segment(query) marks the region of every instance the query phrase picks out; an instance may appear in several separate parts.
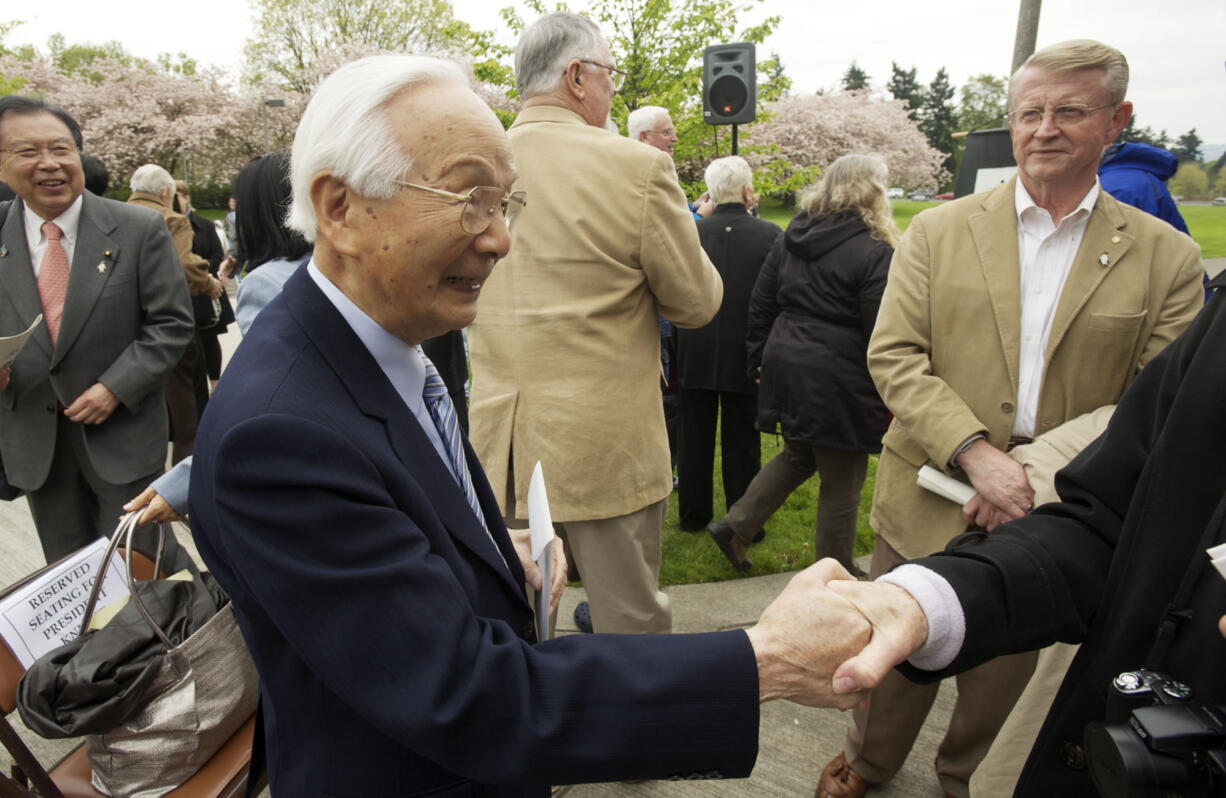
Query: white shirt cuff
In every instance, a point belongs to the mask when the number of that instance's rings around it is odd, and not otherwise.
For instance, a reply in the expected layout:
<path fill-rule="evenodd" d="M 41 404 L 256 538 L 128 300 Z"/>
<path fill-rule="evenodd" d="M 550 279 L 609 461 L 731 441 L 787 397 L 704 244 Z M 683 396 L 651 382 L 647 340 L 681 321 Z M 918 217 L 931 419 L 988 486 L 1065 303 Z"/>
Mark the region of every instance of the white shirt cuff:
<path fill-rule="evenodd" d="M 965 617 L 962 606 L 954 589 L 942 576 L 928 568 L 915 564 L 904 564 L 874 581 L 895 585 L 907 591 L 919 604 L 927 619 L 928 635 L 925 643 L 908 658 L 909 663 L 919 669 L 933 671 L 944 669 L 952 662 L 961 649 L 965 636 Z"/>

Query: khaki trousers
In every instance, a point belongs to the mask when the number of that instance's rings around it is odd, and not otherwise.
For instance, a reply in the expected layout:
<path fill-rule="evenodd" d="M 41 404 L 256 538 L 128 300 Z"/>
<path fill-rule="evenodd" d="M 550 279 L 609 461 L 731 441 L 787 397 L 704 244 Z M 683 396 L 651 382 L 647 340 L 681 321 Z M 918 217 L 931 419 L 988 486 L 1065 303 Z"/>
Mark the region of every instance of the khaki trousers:
<path fill-rule="evenodd" d="M 1078 645 L 1057 643 L 1039 651 L 1034 673 L 1011 713 L 970 781 L 971 795 L 978 796 L 1013 795 L 1019 777 L 1073 658 L 1079 649 Z"/>
<path fill-rule="evenodd" d="M 568 547 L 568 555 L 573 558 L 588 597 L 594 632 L 606 633 L 669 633 L 671 629 L 671 610 L 669 597 L 659 589 L 662 528 L 668 504 L 667 498 L 630 513 L 612 518 L 554 523 L 555 531 Z M 508 469 L 503 507 L 514 506 L 514 463 Z M 506 518 L 507 528 L 520 529 L 527 527 L 526 519 Z M 550 636 L 556 624 L 556 617 L 550 616 Z"/>
<path fill-rule="evenodd" d="M 1026 684 L 1034 667 L 1035 651 L 998 658 L 956 676 L 958 696 L 948 729 L 938 751 L 935 764 L 941 788 L 947 793 L 963 798 L 970 796 L 969 781 Z M 918 685 L 892 670 L 870 695 L 868 710 L 854 710 L 854 724 L 848 732 L 844 751 L 851 767 L 869 783 L 886 782 L 895 775 L 906 759 L 937 695 L 939 683 Z M 906 560 L 878 536 L 871 564 L 870 577 L 874 578 Z"/>
<path fill-rule="evenodd" d="M 671 631 L 671 610 L 669 598 L 659 588 L 662 527 L 667 507 L 667 498 L 631 513 L 611 518 L 557 523 L 555 527 L 568 544 L 577 566 L 589 601 L 594 631 L 602 633 L 667 633 Z"/>

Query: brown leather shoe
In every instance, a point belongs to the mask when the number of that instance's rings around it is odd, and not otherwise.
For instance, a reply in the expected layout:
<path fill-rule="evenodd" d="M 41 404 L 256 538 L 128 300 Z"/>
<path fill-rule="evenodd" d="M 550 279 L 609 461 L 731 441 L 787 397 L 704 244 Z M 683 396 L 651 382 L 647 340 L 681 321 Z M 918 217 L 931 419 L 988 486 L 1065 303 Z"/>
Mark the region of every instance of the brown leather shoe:
<path fill-rule="evenodd" d="M 868 783 L 851 768 L 847 761 L 844 753 L 840 752 L 832 761 L 828 763 L 821 773 L 815 794 L 815 798 L 861 798 L 867 790 Z"/>
<path fill-rule="evenodd" d="M 731 526 L 725 520 L 721 519 L 712 523 L 708 528 L 709 533 L 721 551 L 728 560 L 737 570 L 746 571 L 753 566 L 747 556 L 747 545 L 734 532 Z"/>

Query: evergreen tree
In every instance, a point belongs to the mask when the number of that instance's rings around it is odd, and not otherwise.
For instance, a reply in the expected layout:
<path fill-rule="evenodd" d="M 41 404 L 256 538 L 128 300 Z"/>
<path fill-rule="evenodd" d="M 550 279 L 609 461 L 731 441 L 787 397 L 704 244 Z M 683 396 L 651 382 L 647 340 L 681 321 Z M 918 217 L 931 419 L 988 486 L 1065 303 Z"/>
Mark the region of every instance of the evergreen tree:
<path fill-rule="evenodd" d="M 870 88 L 870 76 L 853 61 L 842 78 L 842 89 L 845 91 Z"/>
<path fill-rule="evenodd" d="M 1170 149 L 1180 163 L 1189 162 L 1199 163 L 1202 159 L 1202 148 L 1203 142 L 1194 128 L 1179 136 L 1175 144 Z"/>
<path fill-rule="evenodd" d="M 952 135 L 956 126 L 956 112 L 952 102 L 955 92 L 950 82 L 946 69 L 942 67 L 929 85 L 925 95 L 920 115 L 920 127 L 928 139 L 931 146 L 946 155 L 944 166 L 952 175 L 956 170 L 955 147 Z"/>
<path fill-rule="evenodd" d="M 903 100 L 908 110 L 908 116 L 913 120 L 919 120 L 919 110 L 923 103 L 923 90 L 917 80 L 917 70 L 913 67 L 909 70 L 902 69 L 896 62 L 892 62 L 892 75 L 887 85 L 887 89 L 895 99 Z"/>
<path fill-rule="evenodd" d="M 1157 134 L 1149 127 L 1139 127 L 1137 123 L 1137 115 L 1133 114 L 1127 125 L 1118 138 L 1122 142 L 1138 142 L 1165 149 L 1169 147 L 1171 141 L 1164 130 Z"/>

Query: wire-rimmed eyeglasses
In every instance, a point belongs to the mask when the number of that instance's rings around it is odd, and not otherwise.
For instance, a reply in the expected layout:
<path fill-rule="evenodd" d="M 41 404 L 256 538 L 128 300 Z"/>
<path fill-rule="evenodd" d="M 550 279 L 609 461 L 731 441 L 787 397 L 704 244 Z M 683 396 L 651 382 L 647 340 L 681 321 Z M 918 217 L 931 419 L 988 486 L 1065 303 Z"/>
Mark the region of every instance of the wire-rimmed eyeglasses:
<path fill-rule="evenodd" d="M 1045 116 L 1050 115 L 1053 124 L 1058 128 L 1073 127 L 1083 122 L 1095 111 L 1109 106 L 1109 104 L 1090 106 L 1078 104 L 1071 104 L 1058 106 L 1049 110 L 1037 108 L 1023 108 L 1005 115 L 1014 128 L 1029 129 L 1040 127 Z"/>
<path fill-rule="evenodd" d="M 436 188 L 404 181 L 395 181 L 399 185 L 424 191 L 462 203 L 460 221 L 461 229 L 472 235 L 479 235 L 488 229 L 496 214 L 501 212 L 509 229 L 520 212 L 526 205 L 526 191 L 514 191 L 506 195 L 497 187 L 481 186 L 474 187 L 466 194 L 459 194 Z"/>
<path fill-rule="evenodd" d="M 619 90 L 627 74 L 625 71 L 618 68 L 612 65 L 589 59 L 575 59 L 582 63 L 595 66 L 608 70 L 610 74 L 610 78 L 615 90 Z"/>

